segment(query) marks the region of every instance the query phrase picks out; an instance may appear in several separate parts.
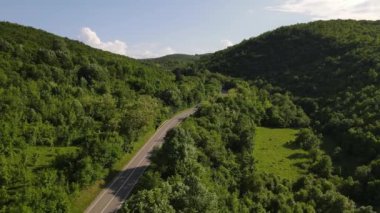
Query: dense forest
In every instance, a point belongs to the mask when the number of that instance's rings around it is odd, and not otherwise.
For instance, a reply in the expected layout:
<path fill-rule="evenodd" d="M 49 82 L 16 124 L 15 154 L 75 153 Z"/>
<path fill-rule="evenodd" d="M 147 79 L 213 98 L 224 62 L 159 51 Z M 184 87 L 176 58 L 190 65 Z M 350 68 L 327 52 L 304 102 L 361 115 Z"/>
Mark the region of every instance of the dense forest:
<path fill-rule="evenodd" d="M 168 134 L 162 147 L 151 154 L 151 164 L 120 211 L 128 212 L 380 212 L 380 21 L 321 21 L 280 28 L 213 54 L 191 56 L 178 54 L 155 59 L 137 60 L 88 47 L 80 42 L 57 36 L 43 31 L 6 22 L 0 23 L 0 212 L 72 212 L 73 202 L 79 193 L 99 180 L 112 176 L 113 165 L 126 154 L 131 152 L 139 139 L 175 113 L 188 107 L 199 106 L 197 112 Z M 276 162 L 269 156 L 254 154 L 268 150 L 274 153 L 284 151 L 287 157 Z M 278 144 L 274 132 L 279 129 L 289 135 L 284 144 Z M 295 170 L 289 175 L 279 175 L 278 169 Z M 275 166 L 285 161 L 289 163 L 288 169 Z M 271 168 L 262 166 L 269 161 Z"/>
<path fill-rule="evenodd" d="M 372 205 L 379 209 L 380 205 L 380 105 L 380 21 L 368 21 L 334 20 L 332 21 L 320 21 L 281 28 L 244 41 L 237 45 L 202 58 L 202 65 L 212 71 L 240 77 L 254 81 L 258 84 L 269 83 L 283 91 L 290 91 L 294 96 L 293 101 L 302 107 L 312 120 L 312 126 L 315 131 L 323 135 L 322 149 L 333 159 L 334 169 L 333 174 L 342 179 L 339 183 L 345 185 L 339 188 L 340 192 L 362 205 Z"/>
<path fill-rule="evenodd" d="M 204 99 L 220 93 L 225 78 L 218 74 L 204 73 L 188 73 L 184 70 L 178 70 L 175 74 L 151 65 L 144 64 L 136 60 L 91 48 L 79 42 L 56 36 L 43 31 L 8 23 L 2 22 L 0 28 L 0 212 L 70 212 L 70 203 L 78 191 L 107 176 L 113 163 L 117 161 L 124 153 L 129 153 L 134 142 L 150 128 L 155 128 L 166 118 L 175 112 L 188 106 L 192 106 Z"/>

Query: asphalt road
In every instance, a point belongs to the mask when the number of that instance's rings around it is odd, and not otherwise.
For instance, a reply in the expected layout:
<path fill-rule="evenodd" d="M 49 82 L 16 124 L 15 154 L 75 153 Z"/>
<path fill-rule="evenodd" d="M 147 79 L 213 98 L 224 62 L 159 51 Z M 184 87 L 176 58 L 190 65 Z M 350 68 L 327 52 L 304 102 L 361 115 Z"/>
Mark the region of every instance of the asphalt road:
<path fill-rule="evenodd" d="M 87 213 L 106 213 L 115 212 L 122 207 L 122 205 L 125 200 L 129 195 L 138 180 L 150 163 L 148 158 L 150 154 L 154 147 L 159 146 L 163 143 L 163 140 L 168 131 L 180 124 L 182 120 L 194 113 L 196 110 L 195 108 L 191 108 L 176 115 L 171 119 L 166 121 L 159 127 L 155 133 L 149 140 L 138 152 L 123 169 L 115 179 L 108 185 L 103 189 L 97 197 L 85 211 Z"/>

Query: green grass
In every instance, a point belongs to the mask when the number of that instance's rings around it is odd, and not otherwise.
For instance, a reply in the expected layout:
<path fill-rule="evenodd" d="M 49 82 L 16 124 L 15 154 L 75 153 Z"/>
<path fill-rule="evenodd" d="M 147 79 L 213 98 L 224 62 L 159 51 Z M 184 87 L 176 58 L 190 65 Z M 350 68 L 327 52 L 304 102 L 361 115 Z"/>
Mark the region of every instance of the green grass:
<path fill-rule="evenodd" d="M 308 163 L 308 159 L 306 151 L 289 146 L 287 142 L 294 140 L 298 131 L 293 129 L 274 129 L 270 128 L 258 127 L 256 129 L 256 133 L 254 153 L 255 158 L 257 162 L 256 166 L 259 173 L 272 173 L 283 178 L 291 180 L 295 180 L 299 177 L 306 172 L 301 165 Z"/>
<path fill-rule="evenodd" d="M 50 167 L 51 165 L 58 155 L 63 155 L 78 152 L 80 148 L 78 147 L 55 147 L 33 146 L 29 146 L 27 149 L 27 155 L 26 157 L 30 163 L 27 165 L 30 166 L 36 169 L 41 168 Z"/>
<path fill-rule="evenodd" d="M 75 213 L 80 213 L 84 212 L 86 208 L 87 208 L 100 192 L 104 187 L 105 183 L 112 180 L 123 168 L 133 157 L 139 150 L 149 139 L 155 132 L 156 130 L 152 127 L 142 136 L 140 138 L 134 145 L 132 152 L 126 154 L 118 161 L 113 165 L 112 170 L 109 176 L 105 180 L 101 180 L 97 181 L 92 185 L 80 191 L 76 197 L 72 201 L 72 207 L 71 211 Z"/>

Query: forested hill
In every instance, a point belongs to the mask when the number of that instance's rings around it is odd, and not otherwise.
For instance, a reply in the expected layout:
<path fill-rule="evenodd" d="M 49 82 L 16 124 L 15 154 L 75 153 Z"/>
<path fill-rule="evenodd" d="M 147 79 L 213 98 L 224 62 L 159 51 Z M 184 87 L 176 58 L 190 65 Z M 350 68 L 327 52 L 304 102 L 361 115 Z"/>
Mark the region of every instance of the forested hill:
<path fill-rule="evenodd" d="M 0 212 L 68 212 L 72 207 L 70 203 L 76 200 L 80 190 L 107 176 L 115 162 L 131 150 L 138 138 L 150 132 L 166 118 L 176 111 L 199 102 L 206 97 L 221 93 L 223 76 L 201 72 L 197 74 L 187 75 L 180 72 L 175 74 L 162 69 L 127 57 L 106 52 L 89 47 L 79 42 L 60 37 L 43 31 L 6 22 L 0 22 Z"/>
<path fill-rule="evenodd" d="M 167 55 L 162 57 L 156 58 L 146 59 L 142 59 L 143 62 L 157 66 L 169 70 L 171 70 L 182 67 L 187 67 L 188 63 L 193 63 L 199 60 L 201 56 L 199 55 L 176 54 L 175 54 L 171 54 L 173 55 Z"/>
<path fill-rule="evenodd" d="M 380 22 L 364 21 L 349 21 L 337 20 L 335 21 L 321 21 L 284 27 L 244 41 L 237 45 L 203 58 L 207 67 L 211 70 L 242 77 L 261 77 L 276 83 L 289 89 L 296 94 L 316 97 L 329 95 L 333 95 L 337 92 L 350 88 L 359 89 L 370 84 L 379 84 L 380 80 L 377 76 L 380 66 Z"/>
<path fill-rule="evenodd" d="M 324 149 L 333 158 L 336 174 L 343 176 L 349 185 L 341 189 L 347 195 L 360 203 L 369 204 L 379 207 L 380 201 L 380 94 L 380 21 L 331 20 L 333 21 L 321 21 L 284 27 L 275 30 L 245 41 L 237 45 L 202 58 L 202 65 L 212 71 L 254 80 L 258 83 L 266 81 L 285 90 L 292 92 L 296 97 L 296 102 L 301 105 L 312 119 L 314 128 L 324 135 Z"/>

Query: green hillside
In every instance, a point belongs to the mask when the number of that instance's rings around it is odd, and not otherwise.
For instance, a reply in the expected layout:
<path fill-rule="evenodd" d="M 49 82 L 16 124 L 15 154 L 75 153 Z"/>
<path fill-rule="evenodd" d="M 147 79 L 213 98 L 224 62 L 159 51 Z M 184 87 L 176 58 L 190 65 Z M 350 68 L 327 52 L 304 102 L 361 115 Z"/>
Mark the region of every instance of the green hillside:
<path fill-rule="evenodd" d="M 338 92 L 349 89 L 358 90 L 370 84 L 379 84 L 380 80 L 377 76 L 380 65 L 378 60 L 380 53 L 378 48 L 380 43 L 380 22 L 362 21 L 338 21 L 321 21 L 284 27 L 244 41 L 237 45 L 204 57 L 205 65 L 211 70 L 241 77 L 252 78 L 261 77 L 287 89 L 298 95 L 305 95 L 310 97 L 333 96 Z"/>
<path fill-rule="evenodd" d="M 281 91 L 289 91 L 295 95 L 294 99 L 306 112 L 312 118 L 313 128 L 324 135 L 328 144 L 323 146 L 333 159 L 335 163 L 335 174 L 343 177 L 347 182 L 341 186 L 343 192 L 360 203 L 380 206 L 380 175 L 379 171 L 380 143 L 380 36 L 380 21 L 368 21 L 334 20 L 332 21 L 320 21 L 280 28 L 243 42 L 233 47 L 202 58 L 202 65 L 212 71 L 253 80 L 258 84 L 268 82 Z M 341 162 L 353 162 L 348 166 Z"/>
<path fill-rule="evenodd" d="M 6 22 L 0 22 L 0 212 L 66 212 L 71 210 L 70 204 L 80 190 L 92 185 L 95 181 L 106 177 L 114 164 L 134 147 L 135 141 L 159 125 L 161 121 L 180 109 L 194 105 L 205 98 L 219 93 L 226 78 L 205 72 L 188 76 L 184 73 L 175 74 L 154 66 L 123 56 L 91 48 L 79 42 L 60 37 L 43 31 Z"/>

